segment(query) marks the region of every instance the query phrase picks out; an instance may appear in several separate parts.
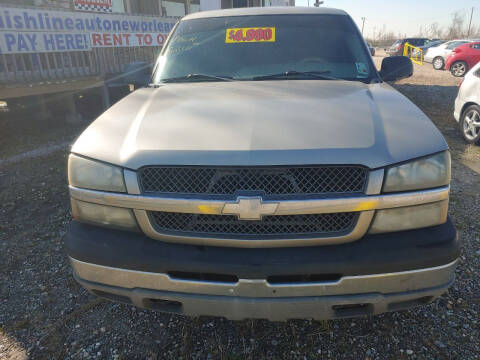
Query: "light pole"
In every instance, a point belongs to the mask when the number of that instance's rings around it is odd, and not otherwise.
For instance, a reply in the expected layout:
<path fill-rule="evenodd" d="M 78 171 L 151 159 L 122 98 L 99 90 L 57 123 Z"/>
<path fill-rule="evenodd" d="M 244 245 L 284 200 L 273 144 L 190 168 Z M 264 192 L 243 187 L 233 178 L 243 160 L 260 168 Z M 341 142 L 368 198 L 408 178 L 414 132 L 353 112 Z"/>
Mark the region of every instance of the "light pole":
<path fill-rule="evenodd" d="M 474 10 L 474 7 L 472 7 L 471 12 L 470 20 L 468 29 L 467 38 L 471 35 L 470 34 L 472 19 Z"/>

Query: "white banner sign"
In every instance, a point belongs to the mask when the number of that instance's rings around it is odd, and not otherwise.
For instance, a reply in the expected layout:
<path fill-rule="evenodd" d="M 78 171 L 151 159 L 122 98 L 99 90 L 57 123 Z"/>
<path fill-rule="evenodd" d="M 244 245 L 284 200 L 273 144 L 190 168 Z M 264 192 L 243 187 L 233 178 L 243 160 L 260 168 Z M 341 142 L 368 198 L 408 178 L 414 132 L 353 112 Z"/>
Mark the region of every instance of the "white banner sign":
<path fill-rule="evenodd" d="M 0 32 L 0 54 L 48 52 L 84 51 L 92 50 L 90 34 L 74 33 L 47 33 L 25 32 L 12 33 L 8 32 Z"/>
<path fill-rule="evenodd" d="M 87 51 L 94 47 L 158 46 L 162 45 L 168 34 L 175 24 L 176 19 L 168 18 L 135 16 L 108 14 L 103 15 L 34 9 L 11 8 L 0 6 L 0 54 L 48 52 Z"/>

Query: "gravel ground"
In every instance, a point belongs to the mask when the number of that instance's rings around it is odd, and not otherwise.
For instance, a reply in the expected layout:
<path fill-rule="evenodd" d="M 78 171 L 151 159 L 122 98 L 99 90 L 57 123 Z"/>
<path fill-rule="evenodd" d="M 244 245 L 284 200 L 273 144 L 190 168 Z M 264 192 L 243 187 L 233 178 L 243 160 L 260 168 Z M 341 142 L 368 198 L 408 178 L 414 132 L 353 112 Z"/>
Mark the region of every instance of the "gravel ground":
<path fill-rule="evenodd" d="M 68 148 L 51 146 L 71 141 L 85 126 L 63 127 L 54 136 L 42 131 L 40 142 L 33 134 L 26 135 L 31 146 L 24 146 L 20 140 L 12 140 L 13 133 L 0 133 L 0 334 L 0 359 L 104 359 L 148 358 L 153 359 L 324 359 L 480 359 L 480 147 L 465 145 L 451 114 L 458 83 L 448 72 L 433 71 L 430 65 L 416 67 L 414 77 L 399 82 L 394 86 L 411 99 L 427 113 L 444 134 L 452 150 L 453 174 L 450 212 L 464 244 L 455 284 L 446 295 L 431 305 L 409 311 L 385 314 L 368 319 L 325 321 L 293 321 L 274 323 L 259 320 L 234 322 L 216 318 L 190 318 L 142 310 L 97 299 L 86 292 L 73 280 L 63 247 L 62 238 L 71 219 L 66 182 L 66 164 Z M 35 149 L 29 156 L 11 156 Z M 49 145 L 49 151 L 38 151 L 38 147 Z"/>

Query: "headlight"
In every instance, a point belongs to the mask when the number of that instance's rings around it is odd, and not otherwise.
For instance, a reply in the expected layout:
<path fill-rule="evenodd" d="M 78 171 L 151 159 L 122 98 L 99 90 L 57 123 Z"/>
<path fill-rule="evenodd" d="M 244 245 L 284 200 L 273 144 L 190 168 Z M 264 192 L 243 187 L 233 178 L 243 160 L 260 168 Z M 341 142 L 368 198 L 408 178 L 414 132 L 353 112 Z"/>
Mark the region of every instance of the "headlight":
<path fill-rule="evenodd" d="M 95 161 L 90 160 L 71 154 L 69 158 L 68 171 L 69 185 L 76 187 L 97 190 L 116 192 L 126 192 L 126 188 L 124 182 L 122 169 L 118 167 Z"/>
<path fill-rule="evenodd" d="M 417 190 L 444 186 L 450 184 L 451 166 L 450 153 L 446 151 L 441 153 L 428 157 L 413 161 L 394 167 L 388 169 L 386 175 L 383 190 L 385 192 L 398 192 L 412 190 Z"/>
<path fill-rule="evenodd" d="M 138 230 L 137 224 L 133 213 L 131 209 L 121 208 L 101 205 L 80 201 L 72 198 L 71 201 L 73 218 L 78 221 L 103 226 L 131 230 Z"/>
<path fill-rule="evenodd" d="M 442 224 L 447 221 L 448 204 L 448 200 L 444 200 L 438 202 L 420 205 L 389 209 L 379 210 L 376 212 L 375 219 L 370 229 L 369 233 L 382 233 L 415 229 L 433 226 Z"/>

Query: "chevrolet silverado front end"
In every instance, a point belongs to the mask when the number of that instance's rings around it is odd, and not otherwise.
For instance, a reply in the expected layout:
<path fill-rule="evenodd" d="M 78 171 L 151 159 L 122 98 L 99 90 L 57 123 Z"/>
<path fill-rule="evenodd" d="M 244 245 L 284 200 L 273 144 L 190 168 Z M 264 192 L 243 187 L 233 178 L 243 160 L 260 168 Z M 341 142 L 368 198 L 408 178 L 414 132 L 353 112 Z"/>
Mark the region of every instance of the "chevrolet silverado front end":
<path fill-rule="evenodd" d="M 126 97 L 95 121 L 74 144 L 69 160 L 69 179 L 73 220 L 65 241 L 77 281 L 98 296 L 144 308 L 182 314 L 222 316 L 231 319 L 258 318 L 281 320 L 296 318 L 324 319 L 376 314 L 429 303 L 446 291 L 453 281 L 459 247 L 454 227 L 447 215 L 450 177 L 450 157 L 446 142 L 430 120 L 413 104 L 383 81 L 411 74 L 409 59 L 388 58 L 379 74 L 355 25 L 345 12 L 331 9 L 273 8 L 204 12 L 187 16 L 175 27 L 158 61 L 151 85 Z M 404 65 L 401 70 L 391 68 L 396 62 Z"/>

